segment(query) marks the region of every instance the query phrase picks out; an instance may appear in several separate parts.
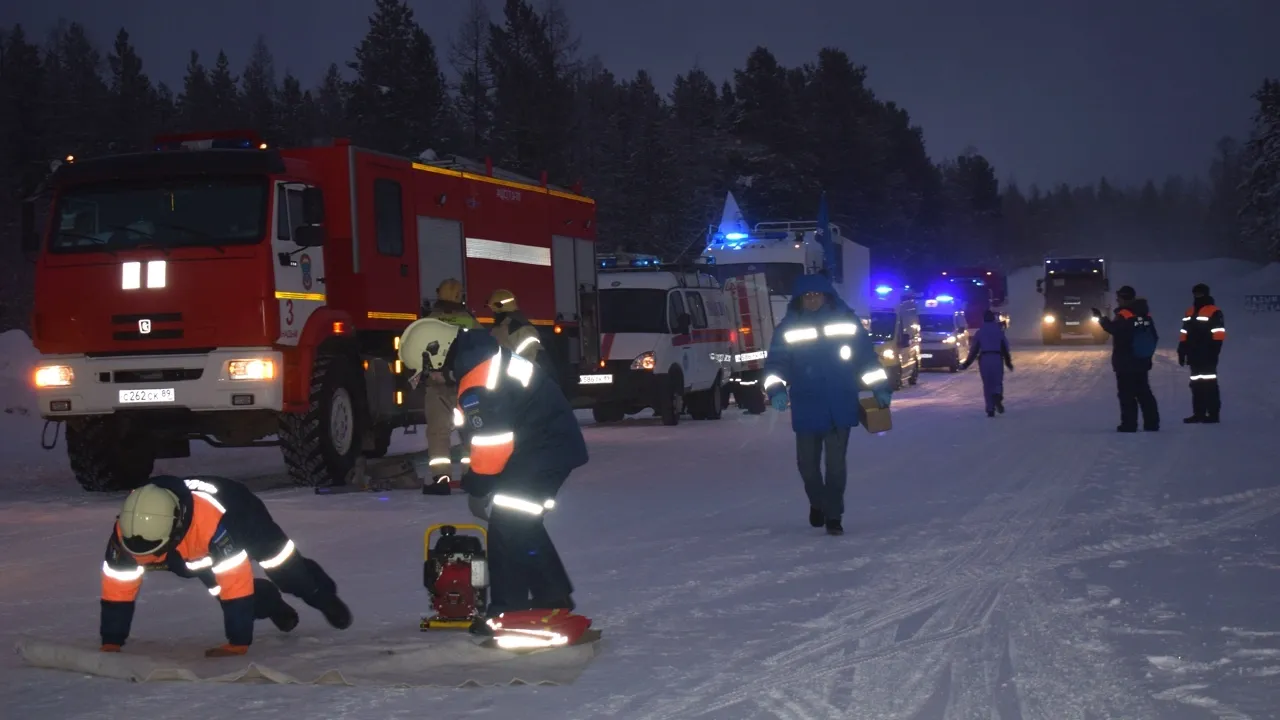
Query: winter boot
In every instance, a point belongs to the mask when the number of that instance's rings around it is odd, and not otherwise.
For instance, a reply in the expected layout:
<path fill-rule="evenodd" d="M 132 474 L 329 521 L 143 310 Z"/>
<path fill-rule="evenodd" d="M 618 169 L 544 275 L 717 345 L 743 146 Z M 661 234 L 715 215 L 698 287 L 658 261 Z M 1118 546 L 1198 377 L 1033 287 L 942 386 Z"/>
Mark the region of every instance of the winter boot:
<path fill-rule="evenodd" d="M 286 633 L 292 631 L 299 624 L 299 615 L 295 609 L 282 601 L 282 607 L 270 618 L 273 624 L 281 631 Z"/>
<path fill-rule="evenodd" d="M 1201 422 L 1205 424 L 1217 424 L 1221 421 L 1219 415 L 1212 414 L 1205 417 Z"/>
<path fill-rule="evenodd" d="M 809 522 L 811 526 L 815 528 L 822 527 L 825 522 L 825 517 L 823 512 L 819 508 L 811 506 L 809 513 Z"/>
<path fill-rule="evenodd" d="M 996 415 L 994 410 L 987 410 L 986 413 L 987 417 L 992 418 Z"/>
<path fill-rule="evenodd" d="M 434 475 L 431 481 L 424 483 L 422 489 L 422 494 L 427 495 L 451 495 L 451 478 L 449 475 Z"/>
<path fill-rule="evenodd" d="M 1117 432 L 1122 433 L 1137 433 L 1137 427 L 1131 427 L 1123 425 L 1119 425 L 1116 429 Z"/>
<path fill-rule="evenodd" d="M 1002 414 L 1006 411 L 1003 402 L 1003 394 L 995 394 L 994 397 L 995 405 L 995 409 L 998 413 Z"/>
<path fill-rule="evenodd" d="M 833 519 L 828 519 L 825 524 L 827 534 L 833 536 L 838 536 L 843 535 L 844 531 L 840 518 L 835 518 Z"/>
<path fill-rule="evenodd" d="M 1183 423 L 1188 424 L 1197 424 L 1205 422 L 1204 416 L 1196 414 L 1190 416 L 1183 419 Z"/>
<path fill-rule="evenodd" d="M 336 629 L 345 630 L 352 624 L 353 619 L 349 607 L 336 595 L 323 595 L 309 604 L 321 612 L 329 624 Z"/>

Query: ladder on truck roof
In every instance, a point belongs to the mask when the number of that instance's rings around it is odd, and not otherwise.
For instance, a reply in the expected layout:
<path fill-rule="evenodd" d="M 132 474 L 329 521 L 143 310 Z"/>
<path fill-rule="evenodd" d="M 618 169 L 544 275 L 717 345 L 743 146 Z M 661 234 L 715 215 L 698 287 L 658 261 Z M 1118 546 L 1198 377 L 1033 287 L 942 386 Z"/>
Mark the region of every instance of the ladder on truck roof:
<path fill-rule="evenodd" d="M 545 184 L 540 180 L 502 169 L 487 163 L 455 155 L 450 155 L 444 158 L 438 158 L 431 160 L 416 160 L 421 164 L 443 169 L 459 171 L 532 186 L 543 187 L 561 192 L 574 193 L 574 190 L 550 184 Z"/>
<path fill-rule="evenodd" d="M 668 272 L 672 273 L 679 287 L 699 287 L 716 288 L 720 287 L 718 280 L 711 274 L 695 266 L 700 265 L 706 267 L 707 263 L 677 263 L 663 262 L 656 256 L 621 252 L 597 255 L 597 274 L 657 272 Z M 689 277 L 694 277 L 694 285 L 689 284 Z"/>
<path fill-rule="evenodd" d="M 798 233 L 813 232 L 818 229 L 818 223 L 814 221 L 767 221 L 756 223 L 754 230 L 758 232 L 789 232 Z M 827 223 L 834 237 L 842 237 L 842 232 L 838 224 L 832 223 Z"/>

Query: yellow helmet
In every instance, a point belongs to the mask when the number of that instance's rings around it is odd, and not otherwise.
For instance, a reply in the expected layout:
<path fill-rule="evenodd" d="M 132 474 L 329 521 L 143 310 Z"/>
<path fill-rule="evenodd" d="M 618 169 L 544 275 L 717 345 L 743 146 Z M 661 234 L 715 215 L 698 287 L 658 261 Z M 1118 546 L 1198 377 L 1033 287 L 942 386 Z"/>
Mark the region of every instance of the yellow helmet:
<path fill-rule="evenodd" d="M 497 289 L 491 295 L 486 306 L 494 313 L 501 313 L 514 311 L 518 309 L 516 297 L 511 291 L 504 289 Z"/>
<path fill-rule="evenodd" d="M 173 492 L 153 484 L 147 484 L 131 492 L 124 502 L 118 518 L 118 524 L 125 549 L 135 555 L 154 554 L 169 543 L 180 516 L 179 499 Z"/>
<path fill-rule="evenodd" d="M 438 300 L 460 304 L 463 302 L 463 287 L 461 282 L 454 278 L 448 278 L 440 283 L 437 289 L 437 296 Z"/>

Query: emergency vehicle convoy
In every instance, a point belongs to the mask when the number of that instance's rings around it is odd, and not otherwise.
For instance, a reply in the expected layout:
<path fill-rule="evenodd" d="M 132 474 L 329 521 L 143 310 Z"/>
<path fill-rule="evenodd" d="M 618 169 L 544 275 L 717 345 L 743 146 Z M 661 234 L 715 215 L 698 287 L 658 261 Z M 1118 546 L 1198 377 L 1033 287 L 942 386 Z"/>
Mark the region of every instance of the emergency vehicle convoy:
<path fill-rule="evenodd" d="M 732 321 L 725 294 L 717 280 L 700 266 L 683 267 L 664 264 L 655 256 L 620 253 L 599 258 L 599 293 L 600 367 L 580 378 L 581 393 L 592 401 L 593 415 L 597 422 L 614 422 L 646 408 L 652 408 L 665 425 L 676 425 L 686 408 L 694 419 L 719 419 L 724 405 L 724 391 L 730 372 L 724 361 L 733 354 Z"/>
<path fill-rule="evenodd" d="M 1009 320 L 1007 309 L 1007 277 L 997 269 L 982 267 L 971 267 L 944 270 L 925 287 L 928 297 L 950 297 L 964 315 L 970 332 L 982 327 L 984 313 L 989 310 L 995 313 L 1002 326 L 1007 328 Z"/>
<path fill-rule="evenodd" d="M 421 393 L 411 393 L 395 349 L 399 337 L 447 277 L 461 279 L 469 296 L 485 298 L 498 287 L 514 291 L 556 362 L 568 393 L 575 392 L 580 374 L 599 363 L 595 310 L 595 203 L 584 195 L 465 161 L 416 161 L 365 150 L 340 139 L 327 146 L 274 150 L 246 132 L 162 137 L 155 151 L 65 162 L 47 180 L 53 214 L 41 238 L 32 200 L 23 209 L 24 248 L 38 253 L 32 337 L 42 356 L 34 377 L 42 417 L 65 424 L 67 449 L 76 479 L 89 491 L 132 489 L 146 482 L 156 459 L 186 457 L 193 438 L 224 448 L 279 444 L 292 480 L 308 486 L 342 485 L 349 480 L 359 455 L 385 454 L 393 428 L 422 423 Z"/>

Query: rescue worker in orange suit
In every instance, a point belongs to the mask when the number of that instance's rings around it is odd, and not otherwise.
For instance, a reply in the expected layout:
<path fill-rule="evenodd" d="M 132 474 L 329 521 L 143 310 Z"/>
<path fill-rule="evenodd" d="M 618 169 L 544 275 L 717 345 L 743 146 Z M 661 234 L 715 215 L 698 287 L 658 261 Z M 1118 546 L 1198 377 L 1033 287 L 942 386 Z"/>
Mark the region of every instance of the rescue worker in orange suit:
<path fill-rule="evenodd" d="M 473 515 L 488 522 L 489 619 L 511 611 L 538 609 L 574 609 L 571 581 L 543 523 L 545 513 L 555 507 L 555 496 L 572 471 L 588 462 L 587 447 L 573 410 L 559 387 L 531 362 L 500 346 L 488 331 L 466 331 L 428 318 L 410 325 L 401 340 L 402 360 L 409 365 L 418 364 L 428 372 L 443 373 L 458 381 L 458 399 L 454 422 L 471 430 L 471 463 L 461 482 Z M 405 351 L 423 349 L 419 363 L 412 363 Z M 478 633 L 492 632 L 486 622 L 476 622 L 471 629 Z"/>
<path fill-rule="evenodd" d="M 1220 419 L 1221 398 L 1217 374 L 1218 361 L 1226 335 L 1225 320 L 1222 310 L 1217 307 L 1207 284 L 1197 284 L 1193 289 L 1193 304 L 1183 318 L 1178 349 L 1179 366 L 1189 366 L 1193 414 L 1183 420 L 1185 424 L 1218 423 Z"/>
<path fill-rule="evenodd" d="M 315 561 L 302 555 L 272 517 L 263 502 L 241 483 L 218 477 L 186 478 L 159 475 L 127 496 L 109 539 L 103 568 L 100 628 L 102 652 L 119 652 L 130 634 L 136 599 L 146 571 L 169 571 L 183 578 L 198 577 L 222 606 L 227 644 L 206 651 L 206 657 L 244 655 L 252 643 L 254 620 L 269 619 L 285 633 L 298 625 L 299 615 L 282 597 L 281 590 L 298 597 L 321 612 L 332 627 L 345 630 L 353 620 L 349 609 L 338 596 L 336 584 Z M 254 579 L 251 560 L 264 569 L 267 579 Z"/>
<path fill-rule="evenodd" d="M 459 487 L 459 483 L 453 474 L 452 443 L 452 410 L 456 396 L 456 388 L 448 384 L 443 377 L 429 377 L 424 389 L 424 409 L 426 425 L 428 461 L 432 477 L 423 484 L 422 494 L 448 495 L 453 487 Z M 440 283 L 437 289 L 437 300 L 426 315 L 460 327 L 472 329 L 481 327 L 478 321 L 463 302 L 463 284 L 455 278 L 448 278 Z M 467 440 L 465 432 L 459 432 L 463 448 L 463 465 L 469 461 L 466 452 Z"/>

